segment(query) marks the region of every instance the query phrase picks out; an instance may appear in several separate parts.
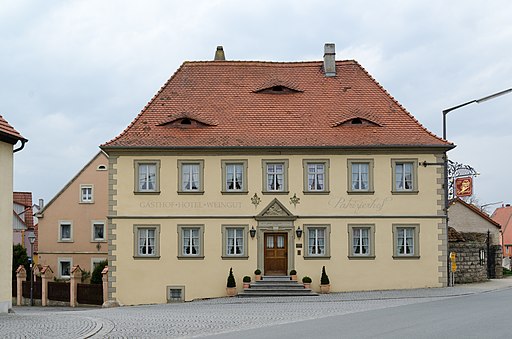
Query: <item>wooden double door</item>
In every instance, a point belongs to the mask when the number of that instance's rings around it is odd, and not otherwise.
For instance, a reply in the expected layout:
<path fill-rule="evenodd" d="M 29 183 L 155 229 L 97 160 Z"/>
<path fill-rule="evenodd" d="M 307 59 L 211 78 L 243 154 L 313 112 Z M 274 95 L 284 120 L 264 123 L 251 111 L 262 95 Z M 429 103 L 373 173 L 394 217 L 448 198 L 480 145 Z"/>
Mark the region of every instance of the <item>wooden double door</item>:
<path fill-rule="evenodd" d="M 288 238 L 287 233 L 264 233 L 264 275 L 287 275 L 288 265 Z"/>

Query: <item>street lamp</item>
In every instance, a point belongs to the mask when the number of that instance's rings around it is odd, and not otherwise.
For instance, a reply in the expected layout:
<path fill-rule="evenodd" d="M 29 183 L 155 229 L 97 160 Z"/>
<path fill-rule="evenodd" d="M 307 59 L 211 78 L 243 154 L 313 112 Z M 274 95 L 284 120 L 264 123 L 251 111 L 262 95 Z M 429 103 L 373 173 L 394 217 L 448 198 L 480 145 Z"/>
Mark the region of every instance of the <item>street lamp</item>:
<path fill-rule="evenodd" d="M 35 233 L 32 231 L 30 231 L 28 237 L 30 244 L 30 250 L 31 248 L 30 255 L 30 305 L 33 306 L 33 246 L 36 239 Z"/>
<path fill-rule="evenodd" d="M 512 92 L 512 88 L 504 90 L 484 97 L 477 99 L 471 100 L 467 102 L 451 107 L 442 111 L 443 115 L 443 139 L 447 141 L 446 128 L 446 117 L 448 113 L 455 110 L 463 107 L 473 103 L 481 103 L 498 97 Z M 446 151 L 444 158 L 444 186 L 445 204 L 444 208 L 445 212 L 446 224 L 446 234 L 448 238 L 448 208 L 449 203 L 448 196 L 448 156 Z M 449 261 L 449 256 L 447 259 L 447 264 Z M 447 240 L 447 247 L 448 245 L 448 239 Z M 449 269 L 447 265 L 448 273 Z M 447 253 L 449 255 L 448 250 Z"/>

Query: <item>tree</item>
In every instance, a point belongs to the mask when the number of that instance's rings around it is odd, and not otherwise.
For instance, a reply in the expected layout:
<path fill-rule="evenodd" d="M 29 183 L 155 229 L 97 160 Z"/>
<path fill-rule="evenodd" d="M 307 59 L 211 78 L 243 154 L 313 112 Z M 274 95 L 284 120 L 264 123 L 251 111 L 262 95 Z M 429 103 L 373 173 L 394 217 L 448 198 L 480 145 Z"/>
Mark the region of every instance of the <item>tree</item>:
<path fill-rule="evenodd" d="M 106 260 L 98 263 L 98 264 L 94 269 L 91 276 L 91 284 L 101 284 L 102 282 L 102 273 L 101 273 L 106 266 L 108 265 L 108 261 Z"/>
<path fill-rule="evenodd" d="M 27 278 L 30 274 L 30 265 L 29 260 L 26 249 L 20 244 L 15 244 L 17 245 L 13 245 L 13 257 L 12 276 L 12 280 L 16 279 L 16 271 L 20 264 L 24 266 L 27 273 Z"/>

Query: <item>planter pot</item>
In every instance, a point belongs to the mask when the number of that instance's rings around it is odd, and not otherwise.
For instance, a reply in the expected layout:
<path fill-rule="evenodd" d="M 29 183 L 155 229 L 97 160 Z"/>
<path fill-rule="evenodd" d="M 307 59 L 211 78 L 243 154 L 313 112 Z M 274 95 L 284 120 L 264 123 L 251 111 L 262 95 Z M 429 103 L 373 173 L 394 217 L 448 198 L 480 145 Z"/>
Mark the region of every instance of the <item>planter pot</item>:
<path fill-rule="evenodd" d="M 292 281 L 297 281 L 297 275 L 292 275 L 290 276 Z"/>
<path fill-rule="evenodd" d="M 326 294 L 330 293 L 330 284 L 326 285 L 320 285 L 320 289 L 322 294 Z"/>
<path fill-rule="evenodd" d="M 230 296 L 235 296 L 237 294 L 237 290 L 236 287 L 227 287 L 226 290 L 227 295 Z"/>
<path fill-rule="evenodd" d="M 250 282 L 244 282 L 243 285 L 244 290 L 245 289 L 250 288 Z"/>
<path fill-rule="evenodd" d="M 261 279 L 261 274 L 259 275 L 255 275 L 255 279 L 256 281 L 260 281 Z"/>
<path fill-rule="evenodd" d="M 305 289 L 311 289 L 311 283 L 303 283 Z"/>

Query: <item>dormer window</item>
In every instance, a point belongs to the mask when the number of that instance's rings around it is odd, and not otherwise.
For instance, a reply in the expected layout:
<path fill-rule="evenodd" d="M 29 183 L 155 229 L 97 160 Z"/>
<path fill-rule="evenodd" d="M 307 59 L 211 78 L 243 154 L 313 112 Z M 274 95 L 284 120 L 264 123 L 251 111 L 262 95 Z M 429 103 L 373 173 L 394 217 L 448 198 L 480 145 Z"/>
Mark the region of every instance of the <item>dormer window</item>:
<path fill-rule="evenodd" d="M 289 85 L 285 85 L 283 82 L 279 81 L 273 81 L 265 84 L 261 86 L 253 91 L 254 93 L 271 94 L 291 94 L 304 92 L 301 90 L 294 87 L 296 86 Z"/>
<path fill-rule="evenodd" d="M 284 88 L 281 86 L 273 86 L 271 90 L 274 92 L 280 92 L 284 91 Z"/>
<path fill-rule="evenodd" d="M 190 119 L 186 118 L 184 119 L 182 119 L 180 123 L 182 125 L 192 125 L 192 121 Z"/>
<path fill-rule="evenodd" d="M 345 119 L 332 124 L 333 127 L 344 126 L 351 126 L 356 125 L 360 126 L 381 127 L 382 125 L 378 123 L 367 118 L 363 118 L 355 116 L 356 117 L 347 118 Z"/>
<path fill-rule="evenodd" d="M 359 118 L 354 118 L 353 120 L 352 118 L 351 124 L 355 125 L 357 124 L 361 124 L 363 123 L 361 119 Z"/>
<path fill-rule="evenodd" d="M 165 126 L 181 128 L 202 128 L 210 126 L 215 126 L 218 124 L 214 121 L 211 121 L 202 117 L 197 116 L 196 114 L 184 113 L 180 113 L 178 114 L 170 115 L 166 120 L 158 124 L 157 126 Z"/>

